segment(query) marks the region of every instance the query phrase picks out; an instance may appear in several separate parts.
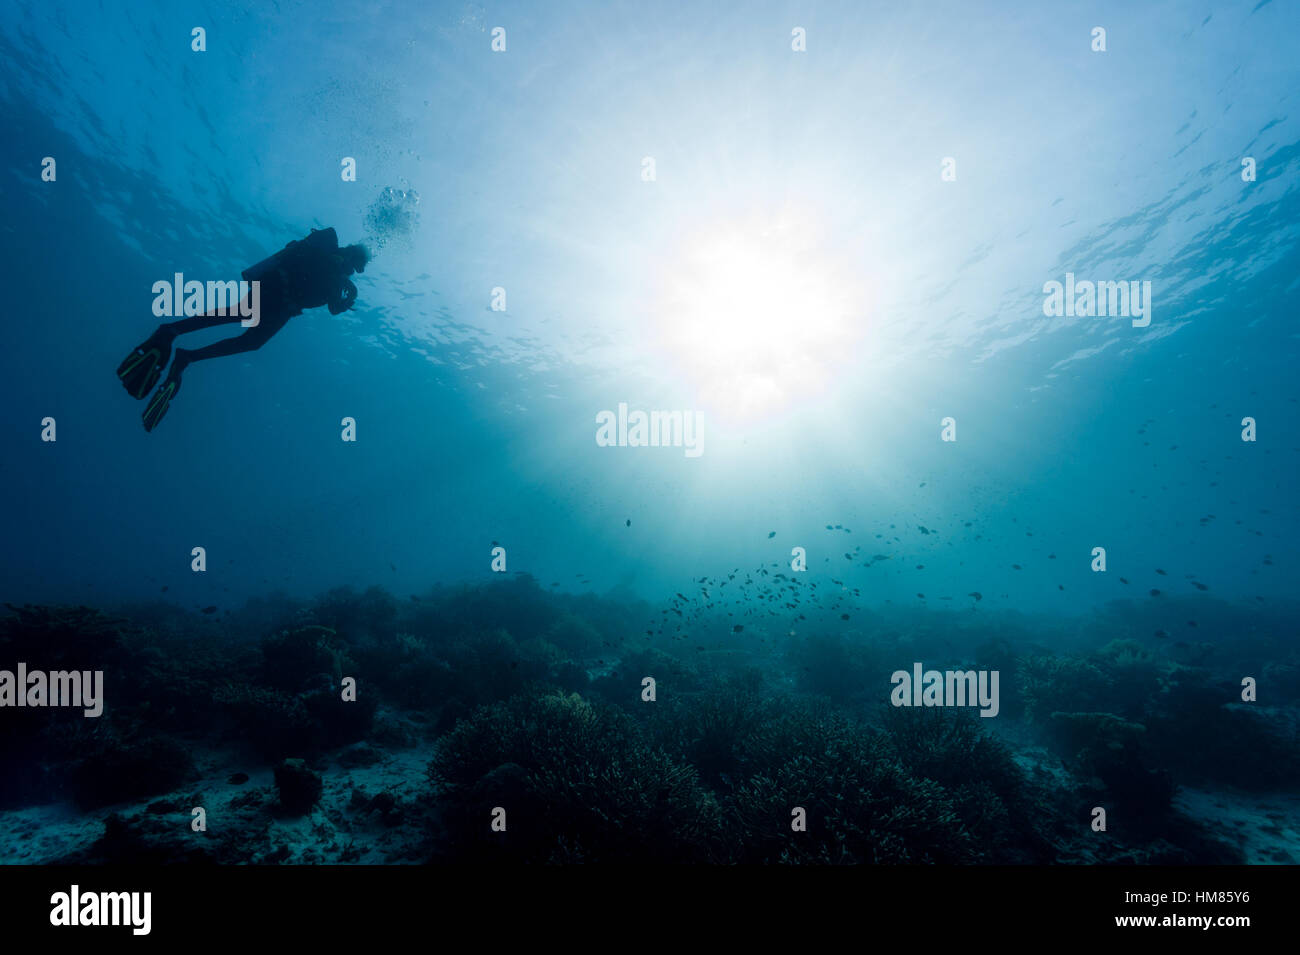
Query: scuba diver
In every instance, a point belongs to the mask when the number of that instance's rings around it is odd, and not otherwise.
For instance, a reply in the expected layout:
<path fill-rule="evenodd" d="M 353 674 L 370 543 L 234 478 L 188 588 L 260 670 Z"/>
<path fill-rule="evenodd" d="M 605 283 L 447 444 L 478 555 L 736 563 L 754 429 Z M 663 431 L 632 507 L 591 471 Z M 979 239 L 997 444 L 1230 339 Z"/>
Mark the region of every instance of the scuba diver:
<path fill-rule="evenodd" d="M 239 335 L 196 350 L 176 349 L 169 373 L 143 412 L 144 429 L 151 432 L 166 414 L 179 389 L 184 370 L 193 362 L 256 350 L 304 309 L 327 305 L 331 314 L 339 314 L 354 306 L 358 290 L 348 277 L 354 273 L 362 273 L 370 257 L 364 245 L 356 244 L 340 248 L 334 228 L 327 228 L 288 243 L 284 249 L 240 273 L 245 282 L 260 282 L 257 323 Z M 137 399 L 144 399 L 157 382 L 171 354 L 173 340 L 180 334 L 242 321 L 249 312 L 233 305 L 222 314 L 214 312 L 160 325 L 148 339 L 130 353 L 116 371 L 127 392 Z"/>

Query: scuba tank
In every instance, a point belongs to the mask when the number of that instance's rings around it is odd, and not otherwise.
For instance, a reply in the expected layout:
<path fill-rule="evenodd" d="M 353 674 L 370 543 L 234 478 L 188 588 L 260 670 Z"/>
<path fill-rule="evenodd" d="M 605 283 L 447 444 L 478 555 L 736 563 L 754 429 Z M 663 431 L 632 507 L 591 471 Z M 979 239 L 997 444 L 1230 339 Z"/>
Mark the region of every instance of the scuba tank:
<path fill-rule="evenodd" d="M 240 277 L 246 281 L 263 281 L 272 273 L 280 271 L 291 257 L 302 251 L 317 250 L 324 252 L 335 252 L 338 248 L 338 239 L 333 227 L 320 230 L 312 229 L 309 235 L 299 240 L 291 240 L 284 248 L 243 271 Z"/>

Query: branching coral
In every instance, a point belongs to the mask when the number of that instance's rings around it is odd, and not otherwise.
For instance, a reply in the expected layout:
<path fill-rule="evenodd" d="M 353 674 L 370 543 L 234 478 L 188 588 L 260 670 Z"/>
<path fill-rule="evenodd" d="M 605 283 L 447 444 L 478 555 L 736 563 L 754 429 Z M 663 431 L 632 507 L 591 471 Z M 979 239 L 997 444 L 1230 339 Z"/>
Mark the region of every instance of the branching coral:
<path fill-rule="evenodd" d="M 280 689 L 295 691 L 310 683 L 319 682 L 318 678 L 323 674 L 331 678 L 336 685 L 351 666 L 351 660 L 334 630 L 319 626 L 307 626 L 270 635 L 261 642 L 264 661 L 263 678 L 267 684 Z"/>
<path fill-rule="evenodd" d="M 548 629 L 545 636 L 547 642 L 572 655 L 579 656 L 595 653 L 602 645 L 601 635 L 589 621 L 573 614 L 565 614 Z"/>
<path fill-rule="evenodd" d="M 911 774 L 937 782 L 948 791 L 964 823 L 983 845 L 1003 847 L 1017 841 L 1036 847 L 1042 844 L 1036 837 L 1037 817 L 1041 811 L 1032 788 L 1008 747 L 981 725 L 980 718 L 962 710 L 885 707 L 883 721 L 890 749 Z"/>
<path fill-rule="evenodd" d="M 800 688 L 808 693 L 827 697 L 841 703 L 857 703 L 872 692 L 872 688 L 887 684 L 889 669 L 882 652 L 877 645 L 843 635 L 823 634 L 812 635 L 791 645 L 787 651 L 787 666 L 797 676 Z"/>
<path fill-rule="evenodd" d="M 649 745 L 632 719 L 614 707 L 586 702 L 576 695 L 524 696 L 481 708 L 442 739 L 428 774 L 441 794 L 450 828 L 452 854 L 485 852 L 520 861 L 621 861 L 699 861 L 707 857 L 717 833 L 717 805 L 699 783 L 696 772 Z M 499 804 L 507 813 L 507 832 L 491 832 L 488 812 Z"/>
<path fill-rule="evenodd" d="M 1017 688 L 1022 701 L 1024 717 L 1029 722 L 1045 723 L 1052 712 L 1060 710 L 1091 710 L 1100 707 L 1112 685 L 1107 676 L 1093 664 L 1083 659 L 1065 656 L 1028 656 L 1018 661 L 1016 673 Z"/>
<path fill-rule="evenodd" d="M 894 760 L 878 734 L 834 718 L 815 719 L 802 714 L 772 729 L 770 740 L 783 740 L 771 750 L 775 769 L 756 774 L 738 786 L 729 804 L 734 857 L 741 862 L 852 863 L 923 862 L 970 862 L 979 859 L 979 851 L 962 823 L 951 799 L 937 783 L 912 777 Z M 807 832 L 792 831 L 792 813 L 797 806 L 806 810 Z"/>
<path fill-rule="evenodd" d="M 728 774 L 734 774 L 742 770 L 743 750 L 750 736 L 775 714 L 773 705 L 766 700 L 758 683 L 752 679 L 739 678 L 713 685 L 705 691 L 675 697 L 653 708 L 651 726 L 656 738 L 669 752 L 695 767 L 706 781 L 715 785 Z"/>
<path fill-rule="evenodd" d="M 1095 663 L 1106 675 L 1109 681 L 1106 700 L 1101 703 L 1109 709 L 1135 719 L 1140 719 L 1152 708 L 1157 705 L 1159 697 L 1165 686 L 1165 677 L 1174 664 L 1160 661 L 1140 644 L 1131 640 L 1114 640 L 1102 647 L 1094 656 Z"/>

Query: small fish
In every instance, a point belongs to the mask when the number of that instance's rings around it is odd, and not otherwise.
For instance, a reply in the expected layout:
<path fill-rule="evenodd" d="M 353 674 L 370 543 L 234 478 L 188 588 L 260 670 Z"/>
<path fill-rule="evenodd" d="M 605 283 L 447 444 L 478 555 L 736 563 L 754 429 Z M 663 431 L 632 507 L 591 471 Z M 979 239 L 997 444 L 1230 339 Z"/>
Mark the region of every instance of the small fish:
<path fill-rule="evenodd" d="M 1064 586 L 1059 584 L 1058 585 L 1058 590 L 1063 591 L 1065 590 Z"/>
<path fill-rule="evenodd" d="M 738 633 L 743 632 L 744 626 L 740 624 L 733 625 L 733 633 Z"/>
<path fill-rule="evenodd" d="M 846 613 L 842 613 L 844 614 L 841 614 L 841 620 L 846 620 L 846 621 L 850 619 L 850 615 Z"/>
<path fill-rule="evenodd" d="M 1154 637 L 1162 639 L 1166 638 L 1170 635 L 1163 629 L 1159 629 L 1154 632 Z"/>
<path fill-rule="evenodd" d="M 1207 585 L 1194 581 L 1193 586 L 1202 591 L 1206 591 L 1209 589 Z"/>
<path fill-rule="evenodd" d="M 1125 578 L 1124 577 L 1120 577 L 1119 579 L 1122 584 L 1128 585 L 1129 581 Z"/>
<path fill-rule="evenodd" d="M 219 608 L 215 605 L 209 605 L 209 606 L 202 608 L 201 612 L 206 615 L 216 613 Z"/>
<path fill-rule="evenodd" d="M 1161 595 L 1161 591 L 1154 588 L 1149 591 L 1150 596 L 1157 597 Z"/>
<path fill-rule="evenodd" d="M 966 595 L 972 597 L 978 602 L 982 600 L 982 594 L 979 592 L 971 592 Z"/>
<path fill-rule="evenodd" d="M 1158 568 L 1154 570 L 1156 574 L 1164 576 L 1167 575 L 1165 570 Z"/>
<path fill-rule="evenodd" d="M 626 521 L 626 526 L 629 527 L 631 526 L 631 522 L 629 517 Z"/>
<path fill-rule="evenodd" d="M 390 567 L 392 571 L 396 572 L 397 569 L 395 565 L 391 561 L 390 563 Z"/>
<path fill-rule="evenodd" d="M 776 532 L 774 530 L 768 533 L 768 539 L 771 539 L 775 537 Z"/>
<path fill-rule="evenodd" d="M 1012 567 L 1017 570 L 1022 570 L 1022 569 L 1021 565 L 1017 564 L 1013 564 Z"/>

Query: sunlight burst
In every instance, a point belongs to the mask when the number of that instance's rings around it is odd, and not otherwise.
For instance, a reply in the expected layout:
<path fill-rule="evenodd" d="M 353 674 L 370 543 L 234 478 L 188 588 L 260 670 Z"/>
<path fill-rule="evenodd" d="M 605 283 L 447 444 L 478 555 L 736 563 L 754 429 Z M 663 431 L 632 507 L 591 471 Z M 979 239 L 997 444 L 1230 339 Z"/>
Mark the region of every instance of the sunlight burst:
<path fill-rule="evenodd" d="M 714 411 L 736 418 L 753 418 L 787 407 L 794 401 L 821 393 L 837 371 L 853 355 L 861 336 L 865 316 L 860 282 L 818 246 L 806 223 L 786 220 L 757 227 L 738 224 L 709 230 L 686 245 L 667 285 L 659 318 L 663 345 L 701 397 Z"/>

